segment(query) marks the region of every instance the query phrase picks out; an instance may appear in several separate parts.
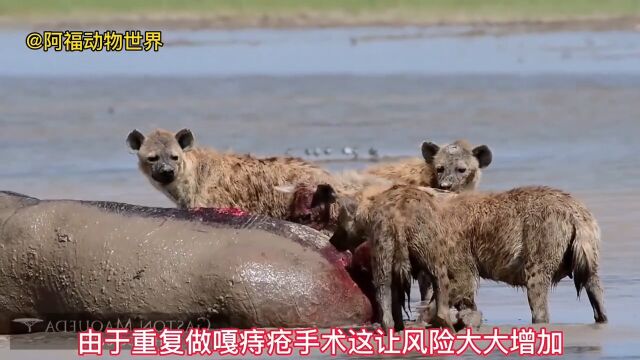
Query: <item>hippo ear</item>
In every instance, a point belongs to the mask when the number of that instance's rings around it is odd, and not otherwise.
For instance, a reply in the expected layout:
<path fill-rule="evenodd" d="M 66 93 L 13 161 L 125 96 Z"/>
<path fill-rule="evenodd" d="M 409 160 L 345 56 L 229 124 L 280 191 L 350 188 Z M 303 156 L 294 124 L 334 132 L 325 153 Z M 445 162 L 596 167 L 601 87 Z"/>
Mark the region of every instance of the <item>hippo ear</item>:
<path fill-rule="evenodd" d="M 134 151 L 138 151 L 143 143 L 145 138 L 145 136 L 136 129 L 134 129 L 128 136 L 126 140 L 127 143 L 130 149 Z"/>
<path fill-rule="evenodd" d="M 490 149 L 485 145 L 481 145 L 479 146 L 478 146 L 472 150 L 473 155 L 476 157 L 479 163 L 479 167 L 482 168 L 489 166 L 492 161 L 492 153 Z"/>
<path fill-rule="evenodd" d="M 432 162 L 434 157 L 439 150 L 440 148 L 439 146 L 431 142 L 423 142 L 421 147 L 422 155 L 424 159 L 427 163 L 431 163 Z"/>
<path fill-rule="evenodd" d="M 176 133 L 175 137 L 176 139 L 183 151 L 187 151 L 187 150 L 191 149 L 195 142 L 194 137 L 190 129 L 183 129 Z"/>
<path fill-rule="evenodd" d="M 330 204 L 335 203 L 337 199 L 337 195 L 334 189 L 331 185 L 327 184 L 319 184 L 316 189 L 315 193 L 313 195 L 311 204 L 311 208 L 314 208 L 323 204 Z"/>

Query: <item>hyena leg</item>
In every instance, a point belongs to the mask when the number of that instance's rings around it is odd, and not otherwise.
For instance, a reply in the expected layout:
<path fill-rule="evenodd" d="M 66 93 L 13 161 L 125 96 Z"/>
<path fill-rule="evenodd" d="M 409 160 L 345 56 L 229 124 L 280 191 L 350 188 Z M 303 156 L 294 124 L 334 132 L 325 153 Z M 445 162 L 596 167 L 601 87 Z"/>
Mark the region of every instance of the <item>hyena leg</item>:
<path fill-rule="evenodd" d="M 541 269 L 533 268 L 525 271 L 527 294 L 528 300 L 532 315 L 532 323 L 549 323 L 548 300 L 548 295 L 551 282 L 551 278 L 542 273 Z"/>
<path fill-rule="evenodd" d="M 470 310 L 477 310 L 477 306 L 475 302 L 475 298 L 477 287 L 477 277 L 471 270 L 457 270 L 455 276 L 450 279 L 450 300 L 453 306 L 459 311 L 467 309 Z"/>
<path fill-rule="evenodd" d="M 418 322 L 431 323 L 436 314 L 436 310 L 435 299 L 433 291 L 434 285 L 433 287 L 434 280 L 431 273 L 427 271 L 420 271 L 418 275 L 418 280 L 421 292 L 421 303 L 419 307 L 420 313 L 417 319 Z M 423 285 L 425 289 L 423 293 Z"/>
<path fill-rule="evenodd" d="M 604 308 L 603 291 L 598 274 L 592 274 L 585 284 L 585 288 L 591 305 L 593 309 L 595 321 L 598 323 L 606 323 L 608 320 Z"/>
<path fill-rule="evenodd" d="M 431 299 L 433 295 L 433 289 L 429 275 L 425 272 L 421 271 L 418 276 L 418 281 L 421 299 L 421 301 L 430 300 L 432 300 Z"/>
<path fill-rule="evenodd" d="M 469 327 L 478 329 L 482 322 L 482 316 L 481 312 L 477 310 L 477 306 L 475 302 L 475 297 L 477 286 L 477 279 L 474 273 L 470 271 L 461 270 L 456 272 L 455 276 L 450 279 L 450 301 L 456 309 L 456 321 L 454 327 L 456 331 Z"/>
<path fill-rule="evenodd" d="M 449 281 L 446 268 L 443 264 L 443 266 L 439 266 L 434 269 L 434 274 L 435 281 L 431 284 L 434 288 L 434 298 L 436 305 L 436 314 L 432 322 L 433 326 L 445 327 L 454 330 L 450 317 Z"/>
<path fill-rule="evenodd" d="M 392 284 L 392 315 L 394 323 L 394 330 L 398 332 L 404 330 L 404 324 L 402 308 L 405 297 L 404 291 L 402 286 L 398 284 Z"/>
<path fill-rule="evenodd" d="M 374 240 L 374 253 L 371 259 L 372 263 L 373 281 L 376 297 L 376 301 L 378 305 L 378 311 L 382 328 L 386 331 L 394 326 L 392 307 L 392 248 L 392 244 L 376 243 Z"/>

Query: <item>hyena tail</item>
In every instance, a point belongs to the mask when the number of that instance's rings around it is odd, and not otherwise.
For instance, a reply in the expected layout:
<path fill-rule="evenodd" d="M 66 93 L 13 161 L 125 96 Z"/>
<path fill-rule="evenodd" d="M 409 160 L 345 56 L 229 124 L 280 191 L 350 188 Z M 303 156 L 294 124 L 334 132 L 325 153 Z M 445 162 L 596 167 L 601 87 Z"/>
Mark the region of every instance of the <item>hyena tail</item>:
<path fill-rule="evenodd" d="M 589 216 L 581 219 L 573 223 L 573 237 L 570 245 L 571 257 L 571 269 L 573 273 L 574 281 L 578 297 L 592 275 L 597 274 L 600 237 L 600 230 L 596 220 Z"/>
<path fill-rule="evenodd" d="M 407 313 L 407 307 L 410 312 L 410 295 L 412 274 L 409 250 L 407 238 L 405 230 L 401 227 L 397 226 L 391 226 L 392 238 L 396 239 L 395 244 L 393 258 L 393 271 L 394 277 L 393 281 L 399 291 L 398 295 L 405 313 Z"/>

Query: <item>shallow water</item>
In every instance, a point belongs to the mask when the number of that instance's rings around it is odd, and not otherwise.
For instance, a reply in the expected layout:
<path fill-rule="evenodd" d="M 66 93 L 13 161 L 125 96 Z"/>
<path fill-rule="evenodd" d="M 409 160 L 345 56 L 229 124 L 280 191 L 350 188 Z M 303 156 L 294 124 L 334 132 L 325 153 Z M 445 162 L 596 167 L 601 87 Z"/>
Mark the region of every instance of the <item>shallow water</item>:
<path fill-rule="evenodd" d="M 161 76 L 194 76 L 211 75 L 222 76 L 263 75 L 354 74 L 358 75 L 417 74 L 478 74 L 489 73 L 530 75 L 543 73 L 600 74 L 624 74 L 640 72 L 637 62 L 640 51 L 640 36 L 634 31 L 508 33 L 504 29 L 457 27 L 441 27 L 425 28 L 403 27 L 405 28 L 315 29 L 298 31 L 266 30 L 210 31 L 163 31 L 163 38 L 165 45 L 158 53 L 133 52 L 123 53 L 61 53 L 28 50 L 25 45 L 25 37 L 29 30 L 0 33 L 0 46 L 9 56 L 0 57 L 0 75 L 91 76 L 134 75 Z"/>
<path fill-rule="evenodd" d="M 365 159 L 368 148 L 374 147 L 384 156 L 415 156 L 423 139 L 445 142 L 461 137 L 491 146 L 495 160 L 485 172 L 481 188 L 493 190 L 528 184 L 554 185 L 575 193 L 592 208 L 602 227 L 601 273 L 610 323 L 603 328 L 592 328 L 592 311 L 585 296 L 577 301 L 571 280 L 565 279 L 550 297 L 552 322 L 567 325 L 567 353 L 575 358 L 631 358 L 639 355 L 640 317 L 634 309 L 640 293 L 640 246 L 636 238 L 640 230 L 640 160 L 636 138 L 640 132 L 640 72 L 637 56 L 624 56 L 640 49 L 640 37 L 632 33 L 552 33 L 505 36 L 448 36 L 459 29 L 363 29 L 278 32 L 267 31 L 167 33 L 167 47 L 157 54 L 143 56 L 124 54 L 81 56 L 24 52 L 19 46 L 0 57 L 0 188 L 45 198 L 68 198 L 121 201 L 143 205 L 172 206 L 137 172 L 135 156 L 127 151 L 124 140 L 131 128 L 147 131 L 158 126 L 170 129 L 191 128 L 201 144 L 243 152 L 304 155 L 304 149 L 332 147 L 331 159 L 344 160 L 339 150 L 345 146 L 358 148 Z M 484 281 L 477 299 L 488 325 L 529 324 L 530 314 L 524 292 Z M 325 161 L 331 169 L 367 166 L 365 161 Z M 0 33 L 0 45 L 10 47 L 22 33 Z M 389 38 L 389 34 L 411 35 L 415 38 Z M 561 55 L 560 47 L 573 55 Z"/>

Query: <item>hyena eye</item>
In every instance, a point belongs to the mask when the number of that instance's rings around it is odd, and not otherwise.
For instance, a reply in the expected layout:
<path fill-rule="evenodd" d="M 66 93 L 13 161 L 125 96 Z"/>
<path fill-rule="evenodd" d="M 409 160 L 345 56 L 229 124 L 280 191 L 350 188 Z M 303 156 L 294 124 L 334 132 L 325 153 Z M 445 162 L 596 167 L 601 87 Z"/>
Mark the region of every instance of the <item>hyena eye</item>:
<path fill-rule="evenodd" d="M 444 167 L 442 166 L 437 166 L 436 169 L 437 173 L 442 173 L 444 171 Z"/>
<path fill-rule="evenodd" d="M 180 158 L 176 155 L 171 155 L 171 160 L 176 161 Z"/>
<path fill-rule="evenodd" d="M 150 162 L 155 162 L 159 160 L 159 156 L 155 155 L 153 156 L 146 157 L 148 158 L 146 159 Z"/>
<path fill-rule="evenodd" d="M 466 172 L 467 169 L 465 168 L 457 168 L 457 170 L 456 168 L 457 172 L 462 174 Z"/>

